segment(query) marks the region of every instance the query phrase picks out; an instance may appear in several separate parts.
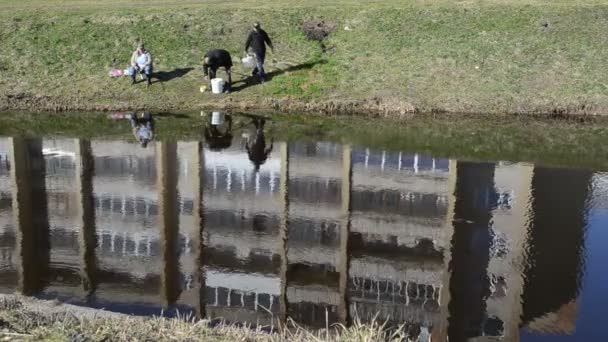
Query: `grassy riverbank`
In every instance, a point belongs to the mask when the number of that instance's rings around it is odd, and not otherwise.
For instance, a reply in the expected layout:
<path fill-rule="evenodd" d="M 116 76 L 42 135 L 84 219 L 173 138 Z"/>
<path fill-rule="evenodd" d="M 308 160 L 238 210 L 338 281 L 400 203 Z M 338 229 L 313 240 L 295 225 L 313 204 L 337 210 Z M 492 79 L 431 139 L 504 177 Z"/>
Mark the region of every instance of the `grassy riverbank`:
<path fill-rule="evenodd" d="M 287 329 L 276 329 L 272 334 L 261 328 L 255 329 L 248 327 L 230 325 L 219 323 L 212 325 L 209 321 L 190 318 L 147 318 L 114 314 L 104 311 L 78 307 L 51 301 L 39 300 L 24 297 L 0 295 L 0 340 L 5 341 L 166 341 L 190 341 L 229 342 L 236 341 L 293 342 L 388 341 L 407 341 L 408 335 L 404 329 L 392 329 L 390 333 L 383 329 L 382 325 L 377 323 L 366 325 L 356 324 L 349 328 L 332 327 L 328 333 L 327 330 L 311 332 L 297 326 L 291 326 Z"/>
<path fill-rule="evenodd" d="M 603 79 L 608 72 L 608 39 L 604 33 L 608 5 L 596 0 L 543 2 L 535 0 L 419 1 L 378 0 L 361 5 L 356 0 L 339 0 L 329 3 L 318 0 L 302 2 L 287 0 L 268 2 L 256 0 L 202 1 L 56 0 L 0 0 L 0 74 L 0 109 L 77 110 L 143 108 L 162 110 L 192 110 L 207 106 L 252 109 L 335 112 L 374 112 L 396 117 L 410 111 L 436 111 L 480 113 L 549 113 L 608 114 L 608 83 Z M 260 20 L 275 41 L 276 53 L 269 55 L 268 68 L 274 77 L 265 85 L 236 83 L 237 92 L 227 95 L 200 94 L 199 87 L 202 83 L 201 57 L 206 50 L 217 47 L 227 48 L 235 58 L 241 57 L 245 37 L 253 20 Z M 156 58 L 156 70 L 162 80 L 147 90 L 143 83 L 132 87 L 128 79 L 110 79 L 106 74 L 111 67 L 125 68 L 137 38 L 143 38 Z M 302 29 L 304 22 L 322 22 L 334 30 L 321 44 L 307 39 Z M 241 73 L 247 72 L 239 65 L 234 71 Z"/>
<path fill-rule="evenodd" d="M 605 118 L 572 119 L 568 120 L 499 115 L 494 116 L 440 115 L 414 115 L 403 121 L 336 116 L 271 114 L 266 128 L 267 136 L 277 141 L 297 141 L 317 140 L 351 144 L 379 150 L 412 152 L 429 154 L 438 157 L 491 161 L 533 162 L 539 165 L 585 167 L 600 170 L 608 170 L 608 144 L 608 126 Z M 110 120 L 106 114 L 84 113 L 56 113 L 50 115 L 18 112 L 0 114 L 0 136 L 62 137 L 132 139 L 129 124 L 124 120 Z M 156 114 L 157 138 L 161 140 L 201 140 L 205 122 L 209 122 L 209 117 L 202 117 L 197 113 L 178 114 Z M 250 124 L 248 116 L 234 114 L 235 130 Z"/>

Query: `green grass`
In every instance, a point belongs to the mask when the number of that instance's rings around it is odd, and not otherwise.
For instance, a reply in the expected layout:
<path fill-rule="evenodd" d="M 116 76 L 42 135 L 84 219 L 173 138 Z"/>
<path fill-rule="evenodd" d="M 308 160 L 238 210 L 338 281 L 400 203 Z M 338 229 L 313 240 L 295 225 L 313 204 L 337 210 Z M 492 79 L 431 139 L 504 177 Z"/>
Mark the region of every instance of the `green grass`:
<path fill-rule="evenodd" d="M 608 170 L 608 143 L 608 127 L 605 119 L 568 120 L 515 116 L 416 115 L 398 122 L 386 119 L 336 116 L 300 115 L 274 114 L 270 118 L 266 133 L 276 141 L 332 141 L 381 150 L 427 153 L 434 156 L 473 160 L 529 162 L 545 165 L 577 167 L 585 167 L 602 170 Z M 111 120 L 104 114 L 83 113 L 79 114 L 62 113 L 49 115 L 20 113 L 0 115 L 0 136 L 15 136 L 71 137 L 127 140 L 132 138 L 129 124 L 124 120 Z M 161 140 L 201 140 L 206 118 L 201 117 L 199 112 L 179 115 L 156 115 L 157 138 Z M 235 114 L 233 127 L 242 127 L 249 124 L 249 118 Z"/>
<path fill-rule="evenodd" d="M 250 0 L 216 1 L 63 0 L 57 1 L 28 0 L 22 1 L 0 0 L 0 71 L 0 107 L 7 109 L 73 109 L 78 110 L 132 108 L 192 110 L 211 105 L 263 108 L 280 102 L 280 109 L 320 110 L 328 103 L 362 103 L 354 110 L 365 111 L 382 102 L 384 112 L 398 112 L 399 104 L 422 111 L 493 113 L 605 113 L 608 108 L 608 83 L 603 80 L 608 71 L 604 18 L 608 17 L 608 4 L 597 0 L 575 1 L 506 0 L 466 1 L 381 0 L 365 3 L 352 0 L 298 2 L 293 0 L 272 1 Z M 201 58 L 207 49 L 219 47 L 229 50 L 235 59 L 242 57 L 243 43 L 253 20 L 261 21 L 275 42 L 276 54 L 269 55 L 268 69 L 279 73 L 271 82 L 246 88 L 230 95 L 201 94 L 198 90 L 202 83 Z M 106 74 L 111 67 L 125 68 L 136 40 L 142 38 L 156 58 L 156 70 L 168 72 L 183 68 L 195 68 L 183 76 L 146 89 L 144 85 L 131 86 L 128 79 L 110 79 Z M 319 19 L 336 23 L 338 30 L 326 40 L 327 52 L 323 53 L 318 43 L 307 40 L 301 29 L 303 21 Z M 285 72 L 302 63 L 309 67 Z M 234 70 L 242 74 L 248 72 L 239 65 Z"/>

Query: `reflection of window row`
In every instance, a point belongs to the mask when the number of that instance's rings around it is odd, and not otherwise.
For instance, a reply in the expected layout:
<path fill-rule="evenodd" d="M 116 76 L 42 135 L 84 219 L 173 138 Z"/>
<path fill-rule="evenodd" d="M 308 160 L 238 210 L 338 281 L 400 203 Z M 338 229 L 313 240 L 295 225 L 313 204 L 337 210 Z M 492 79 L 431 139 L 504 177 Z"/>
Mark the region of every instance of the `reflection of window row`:
<path fill-rule="evenodd" d="M 471 194 L 471 199 L 470 204 L 473 209 L 490 212 L 496 209 L 506 210 L 510 210 L 513 200 L 513 195 L 510 191 L 500 192 L 495 188 L 494 184 L 488 184 L 483 187 L 477 188 L 473 188 Z"/>
<path fill-rule="evenodd" d="M 235 230 L 244 230 L 253 231 L 259 233 L 274 234 L 278 232 L 280 220 L 278 216 L 266 214 L 246 214 L 244 210 L 239 211 L 231 210 L 210 210 L 205 212 L 205 229 L 218 229 L 234 231 Z"/>
<path fill-rule="evenodd" d="M 326 158 L 336 159 L 341 157 L 342 153 L 342 145 L 333 143 L 321 142 L 312 143 L 304 142 L 295 142 L 289 144 L 289 154 L 292 156 L 310 156 Z"/>
<path fill-rule="evenodd" d="M 341 180 L 332 179 L 326 178 L 307 177 L 303 178 L 291 178 L 289 181 L 289 196 L 290 200 L 295 201 L 309 203 L 320 203 L 318 202 L 328 203 L 336 205 L 340 205 L 341 201 Z"/>
<path fill-rule="evenodd" d="M 14 233 L 13 228 L 14 227 L 6 225 L 8 226 L 6 230 L 2 231 L 0 231 L 0 248 L 12 248 L 15 246 L 16 240 L 15 231 Z"/>
<path fill-rule="evenodd" d="M 158 207 L 157 200 L 139 196 L 116 196 L 106 193 L 99 193 L 95 195 L 95 204 L 99 212 L 113 212 L 132 215 L 154 216 L 158 215 Z M 193 207 L 194 204 L 192 199 L 182 199 L 179 203 L 179 210 L 180 214 L 188 215 L 192 215 Z M 63 201 L 67 198 L 68 194 L 62 194 L 52 192 L 48 194 L 50 203 Z M 267 183 L 267 187 L 261 187 L 257 190 L 261 192 L 275 191 L 275 189 L 271 189 L 271 185 Z M 266 177 L 265 181 L 270 181 L 277 183 L 279 179 L 271 179 L 271 177 Z M 7 192 L 6 196 L 11 196 Z"/>
<path fill-rule="evenodd" d="M 378 167 L 382 169 L 388 168 L 400 170 L 412 170 L 415 172 L 431 171 L 435 172 L 449 172 L 449 159 L 436 159 L 431 157 L 415 154 L 411 155 L 400 153 L 392 153 L 384 151 L 372 151 L 369 149 L 353 149 L 352 156 L 353 165 L 362 165 L 366 168 L 373 167 Z"/>
<path fill-rule="evenodd" d="M 97 194 L 94 198 L 97 214 L 107 212 L 120 213 L 124 216 L 125 215 L 158 216 L 158 201 L 144 197 L 136 196 L 114 196 L 110 194 Z M 182 215 L 192 215 L 194 206 L 193 200 L 189 199 L 181 199 L 178 204 L 179 208 L 178 212 Z"/>
<path fill-rule="evenodd" d="M 337 288 L 339 283 L 339 273 L 337 269 L 334 265 L 328 264 L 297 263 L 296 263 L 288 263 L 287 279 L 289 284 L 302 286 L 313 285 L 321 285 L 334 288 Z"/>
<path fill-rule="evenodd" d="M 0 191 L 0 210 L 11 209 L 12 207 L 12 194 L 9 192 L 4 191 Z"/>
<path fill-rule="evenodd" d="M 279 298 L 278 296 L 265 293 L 248 292 L 222 287 L 206 287 L 206 295 L 207 305 L 217 307 L 243 308 L 254 311 L 261 311 L 262 313 L 275 314 L 279 312 Z"/>
<path fill-rule="evenodd" d="M 124 156 L 120 157 L 94 157 L 94 163 L 95 175 L 103 177 L 120 177 L 128 174 L 137 176 L 136 178 L 155 181 L 157 176 L 156 167 L 156 158 L 153 156 L 144 157 L 128 156 Z"/>
<path fill-rule="evenodd" d="M 75 177 L 67 177 L 62 175 L 50 174 L 46 174 L 45 181 L 45 188 L 47 192 L 47 196 L 60 191 L 69 189 L 71 190 L 74 184 Z"/>
<path fill-rule="evenodd" d="M 75 173 L 75 165 L 74 158 L 67 156 L 53 156 L 45 155 L 45 170 L 46 174 L 59 177 L 74 177 Z"/>
<path fill-rule="evenodd" d="M 293 219 L 289 221 L 288 240 L 289 244 L 301 242 L 308 243 L 318 243 L 324 246 L 337 246 L 339 243 L 339 234 L 340 224 L 341 223 L 323 220 L 321 221 L 301 219 Z"/>
<path fill-rule="evenodd" d="M 99 253 L 118 254 L 124 256 L 157 256 L 161 255 L 161 245 L 159 239 L 148 236 L 141 236 L 135 237 L 125 232 L 104 231 L 98 233 L 97 237 Z M 179 234 L 177 250 L 180 255 L 193 255 L 194 247 L 194 243 L 187 235 Z"/>
<path fill-rule="evenodd" d="M 299 302 L 295 303 L 289 303 L 288 308 L 288 316 L 292 319 L 300 324 L 303 324 L 307 326 L 318 327 L 325 327 L 326 322 L 332 323 L 339 321 L 338 310 L 337 306 L 324 303 Z"/>
<path fill-rule="evenodd" d="M 265 173 L 250 173 L 245 171 L 245 169 L 239 169 L 233 170 L 230 168 L 213 166 L 215 167 L 205 169 L 205 189 L 213 190 L 211 192 L 224 192 L 231 193 L 240 192 L 269 193 L 273 193 L 279 191 L 279 175 L 273 172 Z"/>
<path fill-rule="evenodd" d="M 231 246 L 212 246 L 204 248 L 205 261 L 205 265 L 234 270 L 244 271 L 248 273 L 273 274 L 278 274 L 280 267 L 280 256 L 269 251 L 259 250 L 251 250 L 246 258 L 239 258 L 235 247 Z"/>
<path fill-rule="evenodd" d="M 5 246 L 1 246 L 3 247 L 0 247 L 0 261 L 4 264 L 13 265 L 13 256 L 14 248 Z"/>
<path fill-rule="evenodd" d="M 510 250 L 510 244 L 509 240 L 507 236 L 504 232 L 497 231 L 493 225 L 495 223 L 491 223 L 492 227 L 490 233 L 490 239 L 491 237 L 490 246 L 490 258 L 505 258 L 508 254 Z"/>
<path fill-rule="evenodd" d="M 447 203 L 444 202 L 445 197 L 433 194 L 420 194 L 412 193 L 405 195 L 399 192 L 386 190 L 377 192 L 367 191 L 353 191 L 353 210 L 366 212 L 391 213 L 410 216 L 427 217 L 443 217 L 447 212 Z M 156 200 L 152 200 L 144 197 L 128 196 L 123 196 L 117 197 L 107 194 L 97 194 L 95 197 L 95 203 L 100 213 L 107 212 L 115 212 L 117 213 L 148 216 L 154 216 L 158 215 L 158 205 Z M 179 213 L 185 215 L 192 215 L 194 203 L 191 199 L 182 199 L 179 204 Z"/>
<path fill-rule="evenodd" d="M 132 196 L 126 196 L 116 197 L 110 194 L 97 194 L 94 198 L 96 209 L 97 207 L 97 215 L 106 212 L 121 213 L 124 215 L 130 214 L 134 215 L 151 216 L 158 216 L 158 201 L 149 199 L 144 197 Z M 184 207 L 189 208 L 191 214 L 193 205 L 191 200 L 190 203 L 185 203 Z"/>
<path fill-rule="evenodd" d="M 435 242 L 426 238 L 420 238 L 416 239 L 416 244 L 410 246 L 400 244 L 397 236 L 387 236 L 388 240 L 378 240 L 374 233 L 351 233 L 349 236 L 349 250 L 353 256 L 360 256 L 371 255 L 386 258 L 393 261 L 396 257 L 401 260 L 406 259 L 419 260 L 427 262 L 433 262 L 441 264 L 443 259 L 443 247 L 437 246 Z"/>
<path fill-rule="evenodd" d="M 65 231 L 62 226 L 61 228 L 56 228 L 52 235 L 50 237 L 50 242 L 53 247 L 61 247 L 78 248 L 77 241 L 77 235 L 69 231 Z M 11 224 L 6 226 L 4 231 L 0 231 L 0 248 L 5 248 L 14 249 L 17 243 L 16 234 L 14 228 Z"/>
<path fill-rule="evenodd" d="M 48 235 L 50 239 L 51 248 L 70 249 L 77 251 L 79 247 L 78 234 L 77 232 L 65 229 L 65 227 L 61 226 L 51 226 L 52 233 Z"/>
<path fill-rule="evenodd" d="M 435 311 L 439 308 L 441 287 L 425 284 L 417 284 L 413 282 L 394 281 L 386 280 L 377 280 L 357 277 L 349 278 L 348 289 L 349 295 L 357 300 L 356 298 L 370 300 L 379 303 L 386 303 L 410 305 L 418 305 L 422 307 L 427 311 Z"/>
<path fill-rule="evenodd" d="M 443 217 L 447 212 L 447 197 L 440 195 L 433 194 L 405 193 L 390 190 L 376 191 L 357 190 L 352 193 L 353 210 L 366 212 L 391 213 L 408 216 L 425 217 Z M 156 200 L 137 196 L 113 196 L 112 194 L 98 193 L 95 197 L 95 204 L 99 212 L 113 212 L 125 215 L 133 215 L 154 216 L 158 215 L 158 205 Z M 339 183 L 333 181 L 329 183 L 328 193 L 320 190 L 310 192 L 310 185 L 303 182 L 293 181 L 293 189 L 290 187 L 290 198 L 312 203 L 318 203 L 319 196 L 326 198 L 328 203 L 340 203 L 341 193 Z M 179 204 L 179 213 L 185 215 L 192 215 L 193 203 L 192 199 L 182 199 Z M 49 193 L 49 203 L 59 202 L 67 196 L 56 193 Z M 268 185 L 266 191 L 276 191 Z M 258 191 L 264 191 L 263 186 Z M 267 177 L 268 181 L 273 177 Z M 275 178 L 272 182 L 278 182 Z"/>
<path fill-rule="evenodd" d="M 447 197 L 443 195 L 414 193 L 403 193 L 399 191 L 389 190 L 376 191 L 360 190 L 355 190 L 352 194 L 352 211 L 373 211 L 373 212 L 411 216 L 426 217 L 444 217 L 447 213 L 448 204 Z"/>
<path fill-rule="evenodd" d="M 489 285 L 490 283 L 489 289 L 490 293 L 489 298 L 503 298 L 507 295 L 508 287 L 505 277 L 501 275 L 489 274 L 488 279 L 489 277 Z"/>
<path fill-rule="evenodd" d="M 9 162 L 6 158 L 5 160 L 0 154 L 0 176 L 2 177 L 11 175 L 10 174 L 10 169 L 11 167 Z"/>

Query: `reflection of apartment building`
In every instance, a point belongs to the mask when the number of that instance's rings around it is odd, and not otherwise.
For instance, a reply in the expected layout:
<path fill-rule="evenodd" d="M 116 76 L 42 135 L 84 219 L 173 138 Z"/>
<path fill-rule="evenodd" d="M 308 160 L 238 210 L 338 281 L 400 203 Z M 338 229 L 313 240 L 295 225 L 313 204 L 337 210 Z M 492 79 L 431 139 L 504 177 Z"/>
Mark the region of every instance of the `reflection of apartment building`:
<path fill-rule="evenodd" d="M 279 143 L 257 174 L 239 144 L 221 152 L 206 151 L 199 142 L 160 143 L 145 149 L 130 143 L 107 141 L 0 139 L 0 288 L 44 293 L 79 303 L 133 313 L 158 313 L 162 307 L 172 307 L 231 320 L 273 325 L 288 315 L 306 326 L 324 327 L 326 322 L 346 322 L 355 318 L 406 322 L 431 330 L 435 341 L 448 334 L 453 337 L 518 339 L 520 327 L 565 333 L 574 326 L 553 319 L 575 312 L 584 220 L 584 203 L 587 193 L 584 174 L 562 191 L 572 194 L 570 202 L 555 199 L 567 197 L 545 179 L 566 179 L 570 174 L 521 164 L 457 162 L 414 154 L 375 151 L 328 143 Z M 564 238 L 581 242 L 561 256 L 570 271 L 565 277 L 551 277 L 549 259 L 558 258 L 544 242 L 553 241 L 548 226 L 564 226 L 570 229 Z M 540 290 L 553 281 L 563 283 L 562 297 Z M 542 214 L 557 208 L 562 211 L 561 222 Z M 535 259 L 532 268 L 523 268 L 525 258 Z"/>
<path fill-rule="evenodd" d="M 14 249 L 16 242 L 16 237 L 14 227 L 12 220 L 12 197 L 10 183 L 10 171 L 8 139 L 0 138 L 0 274 L 3 274 L 0 278 L 0 286 L 4 288 L 9 287 L 14 287 L 17 282 L 16 275 L 16 262 L 14 253 Z"/>
<path fill-rule="evenodd" d="M 523 289 L 522 264 L 525 257 L 525 253 L 527 234 L 527 225 L 531 196 L 531 187 L 533 167 L 525 164 L 514 164 L 498 163 L 494 169 L 494 190 L 490 203 L 492 219 L 490 232 L 491 236 L 490 256 L 487 273 L 489 281 L 489 297 L 486 301 L 487 320 L 482 331 L 485 336 L 503 336 L 506 341 L 511 341 L 519 339 L 519 323 L 522 312 L 521 297 Z"/>
<path fill-rule="evenodd" d="M 352 220 L 351 235 L 349 243 L 352 255 L 350 272 L 351 284 L 351 309 L 364 318 L 369 319 L 379 312 L 382 318 L 402 322 L 412 322 L 437 330 L 441 324 L 440 310 L 442 289 L 445 275 L 444 256 L 449 250 L 451 231 L 449 223 L 451 180 L 450 160 L 398 153 L 376 152 L 361 149 L 353 151 Z"/>
<path fill-rule="evenodd" d="M 282 243 L 280 238 L 279 225 L 282 213 L 278 197 L 278 187 L 280 172 L 280 160 L 274 152 L 262 167 L 259 173 L 255 173 L 245 151 L 237 146 L 220 152 L 204 151 L 205 178 L 203 194 L 204 216 L 205 265 L 206 289 L 204 294 L 207 314 L 212 317 L 221 317 L 230 321 L 242 321 L 270 325 L 278 315 L 281 291 L 280 266 Z"/>
<path fill-rule="evenodd" d="M 583 240 L 590 173 L 586 171 L 538 168 L 522 164 L 487 164 L 459 162 L 457 167 L 456 204 L 454 214 L 454 236 L 452 244 L 450 323 L 450 336 L 463 336 L 479 340 L 498 338 L 510 341 L 519 340 L 521 327 L 541 333 L 568 334 L 573 332 L 576 316 L 576 306 L 582 264 Z"/>

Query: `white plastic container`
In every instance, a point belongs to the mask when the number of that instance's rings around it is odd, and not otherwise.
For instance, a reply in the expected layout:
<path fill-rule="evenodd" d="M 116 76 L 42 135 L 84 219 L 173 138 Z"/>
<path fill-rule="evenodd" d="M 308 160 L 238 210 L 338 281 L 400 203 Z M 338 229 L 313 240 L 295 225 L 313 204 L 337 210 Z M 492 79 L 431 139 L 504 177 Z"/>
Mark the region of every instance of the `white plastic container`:
<path fill-rule="evenodd" d="M 216 94 L 220 94 L 223 93 L 224 85 L 224 80 L 221 78 L 215 78 L 211 80 L 211 87 L 212 93 Z"/>
<path fill-rule="evenodd" d="M 255 60 L 253 56 L 249 55 L 243 58 L 242 59 L 242 63 L 245 68 L 254 68 L 255 66 Z"/>
<path fill-rule="evenodd" d="M 219 112 L 212 112 L 212 117 L 211 124 L 214 125 L 219 125 L 223 124 L 225 120 L 224 115 L 223 113 Z"/>

